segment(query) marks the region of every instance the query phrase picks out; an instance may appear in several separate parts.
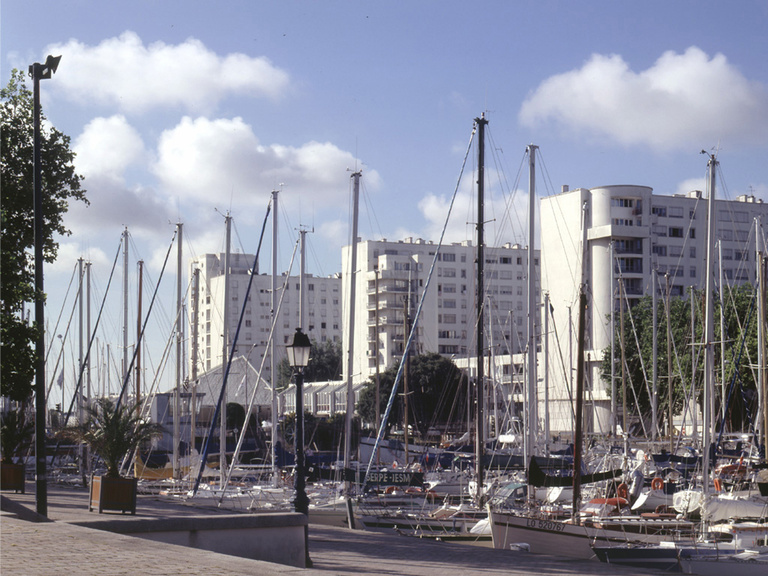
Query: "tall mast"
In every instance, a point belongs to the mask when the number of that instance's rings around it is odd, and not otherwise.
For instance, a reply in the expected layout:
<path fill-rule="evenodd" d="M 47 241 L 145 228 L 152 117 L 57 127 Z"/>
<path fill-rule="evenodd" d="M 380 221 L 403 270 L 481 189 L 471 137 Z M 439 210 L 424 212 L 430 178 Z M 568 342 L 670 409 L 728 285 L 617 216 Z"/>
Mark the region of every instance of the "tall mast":
<path fill-rule="evenodd" d="M 196 264 L 193 271 L 192 290 L 192 319 L 191 326 L 192 330 L 191 339 L 192 343 L 191 348 L 191 354 L 192 358 L 190 379 L 191 383 L 190 412 L 190 455 L 196 448 L 196 389 L 198 373 L 198 365 L 199 345 L 198 341 L 199 335 L 199 300 L 200 278 L 200 269 Z"/>
<path fill-rule="evenodd" d="M 763 462 L 767 461 L 766 448 L 768 441 L 768 370 L 766 370 L 766 256 L 760 216 L 755 219 L 756 257 L 757 262 L 756 275 L 756 285 L 758 289 L 758 387 L 758 398 L 760 406 L 762 429 Z"/>
<path fill-rule="evenodd" d="M 84 277 L 83 272 L 83 258 L 78 258 L 78 275 L 79 279 L 78 300 L 79 333 L 78 340 L 79 351 L 78 352 L 78 373 L 82 374 L 83 366 L 83 328 L 84 290 L 83 281 Z M 85 414 L 84 395 L 82 385 L 77 388 L 78 423 L 81 427 L 84 423 Z M 79 447 L 80 473 L 84 479 L 87 468 L 85 461 L 87 454 L 84 450 L 84 443 L 79 443 Z"/>
<path fill-rule="evenodd" d="M 477 491 L 475 497 L 475 502 L 481 503 L 483 496 L 484 461 L 485 438 L 483 433 L 484 407 L 484 320 L 483 314 L 484 292 L 484 178 L 485 128 L 488 122 L 483 112 L 480 118 L 475 118 L 478 128 L 478 203 L 477 226 L 477 246 L 476 327 L 476 379 L 475 400 L 476 404 L 475 423 L 475 462 Z"/>
<path fill-rule="evenodd" d="M 137 307 L 137 346 L 141 339 L 142 319 L 142 311 L 143 267 L 144 261 L 138 260 L 138 284 Z M 140 414 L 141 388 L 141 348 L 139 346 L 136 352 L 136 357 L 135 404 L 135 409 L 137 416 Z"/>
<path fill-rule="evenodd" d="M 220 431 L 219 435 L 220 453 L 220 481 L 219 485 L 222 489 L 225 485 L 226 481 L 227 459 L 226 461 L 226 427 L 227 423 L 226 412 L 227 397 L 225 376 L 228 357 L 229 333 L 229 296 L 230 272 L 231 228 L 231 217 L 229 211 L 225 217 L 226 227 L 226 247 L 223 272 L 224 278 L 223 334 L 222 359 L 221 372 L 222 370 L 222 401 L 224 405 L 220 407 Z"/>
<path fill-rule="evenodd" d="M 723 277 L 722 240 L 718 240 L 719 286 L 720 322 L 720 344 L 721 356 L 720 360 L 721 376 L 721 420 L 724 424 L 726 420 L 726 380 L 725 347 L 725 319 L 724 315 L 725 305 L 725 295 Z"/>
<path fill-rule="evenodd" d="M 577 339 L 577 362 L 576 395 L 574 437 L 574 459 L 572 517 L 578 522 L 577 512 L 580 508 L 581 494 L 582 433 L 584 384 L 585 374 L 585 343 L 587 304 L 586 288 L 587 272 L 587 216 L 586 203 L 584 203 L 582 217 L 582 265 L 579 300 L 578 332 Z"/>
<path fill-rule="evenodd" d="M 273 484 L 277 486 L 279 475 L 277 460 L 276 446 L 278 431 L 278 406 L 277 383 L 276 343 L 273 336 L 270 347 L 271 402 L 271 457 Z M 272 264 L 270 297 L 271 317 L 272 326 L 277 326 L 276 318 L 277 308 L 277 248 L 278 226 L 278 190 L 272 190 L 272 251 L 271 258 Z"/>
<path fill-rule="evenodd" d="M 668 271 L 665 275 L 666 293 L 666 328 L 667 350 L 667 374 L 668 396 L 668 420 L 669 442 L 669 449 L 670 453 L 674 453 L 674 447 L 675 443 L 674 434 L 674 383 L 672 371 L 672 341 L 671 318 L 671 297 L 670 276 Z"/>
<path fill-rule="evenodd" d="M 714 283 L 713 278 L 713 268 L 715 237 L 715 182 L 717 161 L 713 153 L 708 159 L 709 178 L 707 250 L 705 272 L 705 317 L 704 321 L 705 335 L 704 343 L 705 365 L 703 399 L 703 458 L 702 462 L 703 472 L 702 488 L 705 495 L 709 492 L 710 453 L 710 447 L 712 436 L 712 397 L 714 389 L 714 343 L 713 300 Z"/>
<path fill-rule="evenodd" d="M 614 242 L 612 238 L 610 245 L 610 260 L 611 264 L 610 268 L 611 284 L 611 310 L 610 335 L 611 347 L 610 349 L 611 359 L 610 363 L 611 367 L 611 374 L 610 378 L 611 388 L 611 406 L 610 425 L 611 435 L 615 436 L 617 432 L 617 421 L 616 414 L 617 410 L 616 393 L 615 356 L 615 344 L 616 340 L 615 333 L 615 320 L 616 304 L 614 295 L 616 283 L 615 278 Z"/>
<path fill-rule="evenodd" d="M 306 265 L 306 230 L 300 228 L 299 232 L 300 242 L 300 265 L 299 288 L 299 325 L 305 333 L 308 331 L 308 326 L 306 322 L 306 287 L 305 283 Z"/>
<path fill-rule="evenodd" d="M 654 267 L 651 272 L 652 296 L 652 396 L 651 400 L 652 422 L 652 426 L 651 439 L 655 441 L 658 433 L 657 394 L 658 364 L 658 340 L 657 327 L 658 323 L 657 304 L 657 269 Z"/>
<path fill-rule="evenodd" d="M 538 416 L 537 370 L 536 317 L 539 312 L 536 295 L 535 254 L 535 173 L 535 157 L 538 146 L 532 144 L 527 147 L 529 155 L 529 214 L 528 237 L 528 352 L 527 360 L 528 366 L 527 374 L 528 378 L 527 387 L 528 406 L 527 441 L 529 455 L 533 455 L 537 436 Z"/>
<path fill-rule="evenodd" d="M 182 299 L 182 244 L 183 225 L 180 221 L 177 225 L 178 234 L 177 243 L 177 280 L 176 293 L 177 301 L 176 326 L 176 367 L 174 401 L 173 440 L 173 475 L 174 479 L 179 480 L 181 476 L 179 457 L 180 430 L 181 410 L 180 394 L 182 377 L 182 327 L 183 319 L 182 308 L 183 304 Z"/>
<path fill-rule="evenodd" d="M 125 227 L 123 235 L 123 303 L 123 350 L 122 379 L 123 385 L 126 382 L 128 369 L 128 280 L 129 276 L 128 263 L 128 256 L 129 252 L 128 243 L 128 228 Z"/>
<path fill-rule="evenodd" d="M 353 374 L 355 334 L 355 315 L 357 264 L 358 227 L 359 197 L 359 188 L 361 171 L 352 173 L 353 183 L 353 204 L 351 248 L 351 255 L 349 275 L 350 288 L 349 293 L 349 335 L 347 363 L 347 387 L 344 454 L 344 466 L 345 470 L 349 468 L 351 463 L 352 441 L 352 419 L 354 408 Z"/>
<path fill-rule="evenodd" d="M 546 455 L 549 456 L 550 421 L 549 404 L 549 313 L 550 309 L 549 292 L 545 292 L 544 297 L 544 352 L 543 356 L 544 360 L 544 432 Z"/>

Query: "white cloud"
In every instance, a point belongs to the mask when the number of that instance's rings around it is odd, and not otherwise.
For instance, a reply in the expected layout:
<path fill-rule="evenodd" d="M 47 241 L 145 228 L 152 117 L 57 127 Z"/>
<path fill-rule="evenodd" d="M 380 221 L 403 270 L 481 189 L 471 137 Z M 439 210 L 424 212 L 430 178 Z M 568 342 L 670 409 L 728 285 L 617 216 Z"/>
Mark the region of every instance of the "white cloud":
<path fill-rule="evenodd" d="M 628 145 L 642 144 L 665 150 L 679 148 L 715 145 L 723 140 L 738 145 L 765 142 L 768 134 L 768 90 L 765 85 L 750 81 L 720 53 L 711 58 L 699 48 L 691 47 L 681 54 L 666 52 L 647 70 L 635 73 L 619 55 L 594 55 L 582 67 L 547 79 L 531 94 L 521 107 L 519 120 L 532 128 L 550 120 L 576 134 L 584 133 Z"/>
<path fill-rule="evenodd" d="M 705 178 L 701 177 L 702 178 L 693 178 L 687 179 L 679 183 L 676 190 L 673 192 L 676 194 L 687 194 L 692 191 L 697 190 L 702 191 L 706 191 L 707 187 L 707 183 Z M 662 192 L 660 193 L 664 194 L 667 192 Z"/>
<path fill-rule="evenodd" d="M 106 39 L 96 46 L 89 46 L 73 39 L 66 43 L 50 46 L 47 50 L 53 54 L 62 54 L 67 65 L 59 68 L 55 89 L 64 91 L 69 97 L 82 102 L 116 107 L 125 112 L 141 113 L 154 108 L 180 106 L 189 111 L 201 112 L 211 110 L 222 98 L 232 94 L 277 98 L 285 92 L 290 82 L 288 73 L 276 67 L 266 58 L 235 53 L 222 57 L 209 50 L 201 41 L 191 38 L 178 45 L 169 45 L 159 41 L 146 46 L 136 32 L 126 31 L 118 37 Z"/>
<path fill-rule="evenodd" d="M 122 115 L 116 115 L 109 118 L 95 118 L 86 125 L 82 133 L 75 141 L 73 150 L 76 154 L 75 164 L 78 172 L 87 177 L 108 177 L 121 181 L 127 167 L 142 159 L 144 152 L 144 146 L 141 137 Z"/>
<path fill-rule="evenodd" d="M 354 156 L 330 143 L 309 142 L 299 147 L 280 145 L 262 145 L 250 126 L 240 118 L 211 120 L 204 118 L 192 119 L 185 116 L 177 126 L 164 132 L 159 139 L 156 163 L 153 168 L 163 190 L 191 201 L 206 201 L 211 208 L 219 197 L 228 206 L 230 202 L 250 207 L 257 203 L 266 204 L 271 191 L 285 184 L 286 188 L 280 200 L 288 206 L 303 206 L 319 211 L 346 207 L 348 188 L 346 180 L 347 168 L 356 164 Z M 380 178 L 374 170 L 367 173 L 367 186 L 376 187 Z"/>
<path fill-rule="evenodd" d="M 496 189 L 485 189 L 484 216 L 485 224 L 484 237 L 486 245 L 499 246 L 505 243 L 516 243 L 527 244 L 528 212 L 528 194 L 520 191 L 514 192 L 511 198 L 509 193 L 500 194 Z M 474 182 L 470 179 L 465 178 L 455 200 L 450 219 L 446 228 L 444 243 L 458 242 L 469 240 L 476 244 L 477 199 L 476 194 L 472 189 Z M 418 208 L 427 223 L 419 234 L 423 238 L 438 242 L 443 229 L 450 205 L 450 197 L 427 194 L 418 203 Z M 489 181 L 495 178 L 491 175 Z"/>

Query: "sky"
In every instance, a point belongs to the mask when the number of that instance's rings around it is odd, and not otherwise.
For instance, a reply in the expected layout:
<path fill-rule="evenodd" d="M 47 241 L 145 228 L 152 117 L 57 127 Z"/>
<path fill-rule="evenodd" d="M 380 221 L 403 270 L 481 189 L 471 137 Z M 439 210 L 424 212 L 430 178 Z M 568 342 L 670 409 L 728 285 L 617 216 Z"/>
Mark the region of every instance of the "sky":
<path fill-rule="evenodd" d="M 648 185 L 659 195 L 705 188 L 706 151 L 717 153 L 721 169 L 719 198 L 751 194 L 768 202 L 768 1 L 711 1 L 462 1 L 364 2 L 147 0 L 124 2 L 26 0 L 1 4 L 0 71 L 5 85 L 13 68 L 25 69 L 50 54 L 63 56 L 55 76 L 41 83 L 41 102 L 49 123 L 69 136 L 90 206 L 72 205 L 64 221 L 73 235 L 61 238 L 58 261 L 46 267 L 47 316 L 54 347 L 72 308 L 70 283 L 78 257 L 92 262 L 95 311 L 104 293 L 123 229 L 129 228 L 131 258 L 144 260 L 148 283 L 157 283 L 177 223 L 184 223 L 183 258 L 224 250 L 224 214 L 233 215 L 232 250 L 254 254 L 272 190 L 279 190 L 279 272 L 288 269 L 300 226 L 309 230 L 307 272 L 321 276 L 341 272 L 341 247 L 350 242 L 351 173 L 362 171 L 359 235 L 365 239 L 440 238 L 453 192 L 458 192 L 445 237 L 449 242 L 473 238 L 475 146 L 469 146 L 474 120 L 482 114 L 488 119 L 486 241 L 527 243 L 528 180 L 525 153 L 528 144 L 538 145 L 537 198 L 571 188 L 621 184 Z M 158 290 L 157 364 L 175 304 L 175 248 Z M 120 343 L 122 269 L 118 265 L 100 338 Z M 271 272 L 269 237 L 261 250 L 260 272 Z"/>

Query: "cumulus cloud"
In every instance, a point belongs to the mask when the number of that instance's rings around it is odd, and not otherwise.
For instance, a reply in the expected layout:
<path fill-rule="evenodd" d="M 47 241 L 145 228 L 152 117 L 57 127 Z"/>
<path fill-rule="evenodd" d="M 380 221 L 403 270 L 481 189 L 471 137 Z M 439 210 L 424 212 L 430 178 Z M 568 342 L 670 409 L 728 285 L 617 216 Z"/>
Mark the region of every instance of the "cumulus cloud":
<path fill-rule="evenodd" d="M 236 94 L 276 98 L 285 93 L 290 83 L 289 74 L 275 66 L 266 58 L 236 53 L 221 57 L 210 50 L 199 40 L 191 38 L 178 45 L 157 42 L 146 45 L 136 33 L 128 31 L 118 37 L 107 39 L 96 46 L 90 46 L 73 39 L 64 44 L 49 46 L 50 53 L 64 55 L 68 64 L 59 70 L 55 89 L 80 102 L 116 107 L 125 112 L 140 113 L 159 107 L 180 107 L 193 112 L 210 111 L 225 96 Z"/>
<path fill-rule="evenodd" d="M 749 80 L 721 54 L 710 57 L 699 48 L 691 47 L 681 54 L 666 52 L 647 70 L 636 72 L 618 55 L 594 55 L 581 68 L 548 78 L 528 97 L 521 107 L 519 118 L 524 125 L 536 127 L 546 122 L 552 122 L 575 134 L 586 134 L 627 145 L 642 144 L 665 150 L 710 145 L 723 141 L 731 141 L 735 144 L 765 143 L 768 133 L 768 90 L 765 85 Z"/>
<path fill-rule="evenodd" d="M 153 169 L 163 189 L 186 199 L 211 202 L 215 196 L 251 205 L 265 202 L 271 191 L 285 183 L 287 189 L 280 199 L 289 205 L 303 204 L 321 210 L 346 206 L 348 189 L 345 176 L 348 167 L 356 165 L 354 156 L 332 144 L 312 141 L 297 147 L 276 144 L 263 146 L 248 124 L 240 118 L 211 120 L 206 118 L 184 118 L 177 126 L 164 132 L 159 139 L 156 162 Z M 374 170 L 367 173 L 367 186 L 376 187 L 380 178 Z"/>
<path fill-rule="evenodd" d="M 86 125 L 82 133 L 75 141 L 73 149 L 76 154 L 75 162 L 78 172 L 87 177 L 107 177 L 122 181 L 125 170 L 132 164 L 141 160 L 144 155 L 144 145 L 142 139 L 137 130 L 130 125 L 124 116 L 116 115 L 109 118 L 95 118 Z"/>

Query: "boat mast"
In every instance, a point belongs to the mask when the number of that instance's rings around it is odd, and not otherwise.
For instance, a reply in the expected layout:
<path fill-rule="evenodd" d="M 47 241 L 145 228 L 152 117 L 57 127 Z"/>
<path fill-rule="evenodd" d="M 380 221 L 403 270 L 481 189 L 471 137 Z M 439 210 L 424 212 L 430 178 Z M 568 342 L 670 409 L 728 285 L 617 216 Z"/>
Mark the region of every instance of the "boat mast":
<path fill-rule="evenodd" d="M 702 462 L 703 472 L 702 487 L 705 498 L 709 491 L 710 455 L 710 448 L 712 437 L 712 404 L 714 365 L 714 343 L 713 300 L 713 268 L 715 233 L 715 183 L 717 161 L 714 154 L 710 154 L 708 162 L 709 177 L 707 251 L 705 272 L 706 276 L 705 289 L 705 317 L 704 321 L 705 335 L 704 343 L 705 365 L 703 399 L 703 458 Z"/>
<path fill-rule="evenodd" d="M 574 436 L 574 458 L 572 516 L 575 522 L 579 521 L 577 514 L 580 508 L 581 492 L 582 435 L 584 381 L 585 377 L 585 342 L 587 303 L 586 289 L 587 267 L 586 259 L 587 251 L 587 223 L 586 204 L 584 202 L 582 218 L 582 270 L 580 287 L 577 346 L 576 404 L 574 414 L 575 419 Z"/>
<path fill-rule="evenodd" d="M 127 379 L 128 365 L 128 279 L 129 275 L 128 264 L 128 256 L 129 252 L 128 243 L 128 228 L 125 227 L 123 235 L 123 303 L 123 352 L 122 375 L 122 383 L 125 384 Z"/>
<path fill-rule="evenodd" d="M 669 272 L 665 272 L 666 296 L 666 328 L 667 350 L 667 373 L 668 395 L 668 420 L 669 442 L 669 449 L 670 453 L 674 453 L 674 446 L 675 442 L 674 435 L 674 426 L 673 422 L 674 418 L 674 384 L 672 370 L 672 342 L 671 319 L 671 296 L 670 277 Z"/>
<path fill-rule="evenodd" d="M 657 304 L 657 270 L 655 266 L 651 272 L 652 294 L 652 396 L 651 400 L 652 422 L 651 440 L 655 441 L 658 433 L 657 393 L 658 365 L 658 342 L 657 327 L 658 323 Z"/>
<path fill-rule="evenodd" d="M 762 423 L 762 450 L 763 462 L 768 460 L 766 447 L 768 443 L 768 370 L 766 370 L 766 268 L 765 247 L 763 241 L 761 220 L 757 218 L 755 222 L 756 233 L 757 270 L 758 304 L 758 370 L 759 392 L 758 397 L 761 401 Z"/>
<path fill-rule="evenodd" d="M 476 324 L 476 380 L 475 399 L 476 403 L 475 424 L 475 457 L 476 481 L 477 485 L 475 499 L 478 504 L 483 502 L 484 454 L 485 442 L 483 433 L 484 405 L 484 324 L 483 314 L 484 294 L 484 178 L 485 128 L 488 122 L 483 112 L 480 118 L 475 118 L 478 128 L 478 181 L 477 248 L 477 275 L 476 298 L 477 313 Z"/>
<path fill-rule="evenodd" d="M 229 333 L 229 299 L 231 232 L 231 217 L 228 211 L 225 217 L 226 227 L 226 247 L 224 263 L 224 290 L 223 323 L 222 364 L 221 368 L 222 372 L 222 394 L 221 396 L 223 405 L 220 409 L 220 428 L 219 433 L 220 455 L 220 465 L 219 472 L 220 480 L 219 487 L 223 490 L 225 485 L 227 465 L 226 452 L 227 414 L 226 406 L 227 402 L 226 385 L 226 371 L 228 355 Z"/>
<path fill-rule="evenodd" d="M 549 291 L 544 294 L 544 376 L 544 429 L 545 447 L 546 455 L 549 456 L 550 428 L 549 397 L 549 314 L 550 308 Z"/>
<path fill-rule="evenodd" d="M 198 374 L 198 363 L 199 345 L 198 341 L 199 333 L 199 308 L 200 270 L 199 266 L 195 264 L 193 273 L 192 294 L 192 320 L 191 325 L 192 331 L 191 338 L 192 342 L 191 349 L 191 354 L 192 358 L 190 379 L 191 383 L 190 412 L 190 455 L 196 450 L 196 390 Z"/>
<path fill-rule="evenodd" d="M 615 344 L 616 340 L 615 333 L 615 318 L 616 306 L 615 301 L 616 287 L 615 275 L 616 263 L 614 255 L 614 240 L 612 239 L 610 243 L 610 258 L 611 264 L 610 268 L 611 284 L 611 312 L 610 333 L 611 349 L 610 347 L 611 361 L 610 359 L 611 371 L 610 379 L 611 385 L 611 401 L 610 429 L 612 435 L 616 437 L 617 429 L 617 422 L 616 413 L 617 409 L 616 392 L 615 355 Z"/>
<path fill-rule="evenodd" d="M 79 374 L 82 374 L 83 368 L 83 314 L 84 290 L 83 281 L 84 277 L 83 270 L 83 258 L 78 258 L 78 276 L 79 280 L 78 297 L 79 336 L 78 341 L 79 350 L 78 355 L 78 368 Z M 82 385 L 77 387 L 78 424 L 81 426 L 85 423 L 85 416 L 84 395 Z M 81 441 L 78 445 L 79 459 L 81 477 L 85 478 L 87 470 L 86 460 L 88 456 L 86 446 Z"/>
<path fill-rule="evenodd" d="M 344 455 L 344 470 L 349 469 L 351 465 L 352 449 L 352 419 L 354 408 L 354 395 L 353 382 L 354 360 L 355 328 L 356 275 L 357 267 L 358 223 L 359 199 L 359 188 L 361 171 L 352 173 L 353 183 L 353 205 L 350 266 L 349 275 L 349 335 L 347 362 L 347 386 Z"/>
<path fill-rule="evenodd" d="M 277 383 L 276 344 L 273 336 L 270 347 L 271 409 L 271 457 L 273 486 L 277 487 L 279 476 L 277 461 L 276 445 L 278 436 L 278 406 Z M 272 252 L 271 257 L 272 263 L 270 301 L 272 326 L 276 326 L 277 302 L 277 268 L 278 208 L 278 190 L 272 190 Z"/>
<path fill-rule="evenodd" d="M 143 260 L 137 261 L 138 269 L 138 284 L 137 307 L 137 341 L 136 360 L 135 405 L 136 416 L 140 416 L 141 382 L 141 349 L 138 343 L 141 337 L 142 313 L 143 265 Z"/>
<path fill-rule="evenodd" d="M 527 425 L 527 445 L 529 455 L 533 455 L 536 441 L 538 424 L 537 357 L 536 331 L 537 327 L 536 317 L 539 312 L 536 295 L 535 258 L 535 208 L 536 204 L 535 187 L 535 159 L 538 146 L 531 144 L 527 148 L 529 155 L 529 212 L 528 235 L 528 349 L 527 360 L 528 364 L 527 377 L 528 416 Z"/>
<path fill-rule="evenodd" d="M 174 403 L 173 438 L 173 478 L 178 481 L 181 477 L 179 459 L 180 430 L 181 410 L 180 394 L 182 377 L 182 322 L 183 318 L 182 309 L 182 241 L 183 225 L 180 221 L 177 225 L 178 234 L 177 243 L 177 280 L 176 293 L 177 301 L 176 328 L 176 355 Z"/>

